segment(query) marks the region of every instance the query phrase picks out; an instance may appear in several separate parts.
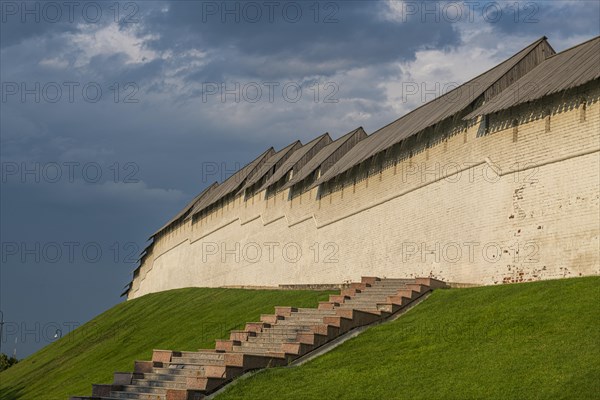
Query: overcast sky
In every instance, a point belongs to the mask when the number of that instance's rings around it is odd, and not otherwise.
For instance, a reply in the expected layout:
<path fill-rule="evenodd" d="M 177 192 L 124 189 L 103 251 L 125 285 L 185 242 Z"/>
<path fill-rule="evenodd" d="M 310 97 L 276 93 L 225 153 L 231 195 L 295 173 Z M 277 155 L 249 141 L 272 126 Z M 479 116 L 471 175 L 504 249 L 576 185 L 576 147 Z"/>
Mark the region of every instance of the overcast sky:
<path fill-rule="evenodd" d="M 0 114 L 2 177 L 1 186 L 1 307 L 5 321 L 2 351 L 24 357 L 48 343 L 59 327 L 64 334 L 122 300 L 119 295 L 129 279 L 148 237 L 204 187 L 227 176 L 270 146 L 278 149 L 297 139 L 306 141 L 328 131 L 334 139 L 361 125 L 369 134 L 434 96 L 489 69 L 545 34 L 557 52 L 600 34 L 600 10 L 598 1 L 581 2 L 423 3 L 406 1 L 256 2 L 251 3 L 178 1 L 98 2 L 2 2 L 0 47 L 1 109 Z"/>

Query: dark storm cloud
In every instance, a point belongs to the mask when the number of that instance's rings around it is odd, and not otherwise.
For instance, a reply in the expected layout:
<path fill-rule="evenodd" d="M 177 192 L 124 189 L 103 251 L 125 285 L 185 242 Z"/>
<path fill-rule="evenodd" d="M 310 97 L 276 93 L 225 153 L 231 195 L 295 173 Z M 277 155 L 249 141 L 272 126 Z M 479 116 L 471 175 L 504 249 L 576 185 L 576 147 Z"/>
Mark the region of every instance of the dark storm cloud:
<path fill-rule="evenodd" d="M 159 33 L 159 38 L 148 43 L 150 47 L 157 50 L 173 50 L 177 52 L 194 47 L 209 52 L 215 58 L 207 68 L 209 78 L 219 76 L 215 71 L 237 75 L 247 75 L 262 78 L 279 79 L 283 77 L 296 77 L 308 74 L 330 75 L 340 70 L 410 58 L 414 55 L 414 51 L 424 45 L 440 47 L 459 43 L 459 38 L 450 23 L 443 21 L 433 26 L 421 23 L 418 19 L 410 19 L 404 24 L 384 18 L 387 8 L 384 2 L 375 3 L 366 1 L 332 2 L 276 2 L 271 19 L 266 2 L 255 2 L 262 13 L 262 17 L 255 19 L 244 17 L 244 2 L 173 2 L 164 3 L 164 11 L 153 9 L 144 19 L 148 32 Z M 285 7 L 293 3 L 303 15 L 292 23 L 287 15 L 297 8 Z M 235 11 L 237 5 L 238 9 L 231 14 L 224 13 L 225 7 Z M 199 72 L 190 79 L 198 79 L 203 72 Z M 319 9 L 319 16 L 315 22 L 315 9 Z"/>

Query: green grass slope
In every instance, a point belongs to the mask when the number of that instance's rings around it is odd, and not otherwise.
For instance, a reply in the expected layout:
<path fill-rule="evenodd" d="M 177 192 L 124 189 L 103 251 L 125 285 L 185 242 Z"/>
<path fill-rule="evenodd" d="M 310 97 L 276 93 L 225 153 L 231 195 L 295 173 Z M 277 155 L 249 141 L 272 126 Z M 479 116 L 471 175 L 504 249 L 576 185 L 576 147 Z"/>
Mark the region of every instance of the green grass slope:
<path fill-rule="evenodd" d="M 270 369 L 238 382 L 216 398 L 220 400 L 247 399 L 358 399 L 573 399 L 600 399 L 600 278 L 592 277 L 553 281 L 467 289 L 437 290 L 432 296 L 396 321 L 374 327 L 330 352 L 299 367 Z"/>
<path fill-rule="evenodd" d="M 91 395 L 91 383 L 111 383 L 113 371 L 132 371 L 134 360 L 150 360 L 153 349 L 170 349 L 194 351 L 200 348 L 214 348 L 214 340 L 218 338 L 228 338 L 230 330 L 242 328 L 247 321 L 257 321 L 261 313 L 273 313 L 276 305 L 304 307 L 316 307 L 319 301 L 327 300 L 329 292 L 220 289 L 206 289 L 190 288 L 148 295 L 138 299 L 117 305 L 58 341 L 53 343 L 0 374 L 0 399 L 66 400 L 69 395 Z"/>

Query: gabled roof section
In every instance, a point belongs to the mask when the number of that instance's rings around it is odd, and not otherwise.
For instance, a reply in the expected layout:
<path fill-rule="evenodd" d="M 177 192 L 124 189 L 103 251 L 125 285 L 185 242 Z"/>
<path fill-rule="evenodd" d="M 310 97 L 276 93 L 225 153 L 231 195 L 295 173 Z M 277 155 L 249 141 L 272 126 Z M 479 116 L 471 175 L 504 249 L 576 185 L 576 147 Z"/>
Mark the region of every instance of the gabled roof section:
<path fill-rule="evenodd" d="M 302 146 L 301 141 L 295 141 L 271 156 L 258 170 L 254 175 L 247 180 L 242 188 L 238 192 L 238 194 L 254 186 L 262 180 L 268 179 L 279 167 L 284 162 L 288 159 L 293 152 Z"/>
<path fill-rule="evenodd" d="M 207 187 L 190 202 L 177 214 L 157 231 L 151 235 L 150 239 L 158 234 L 173 223 L 186 216 L 191 209 L 199 202 L 203 199 L 210 196 L 218 186 L 218 182 L 214 182 L 214 183 Z"/>
<path fill-rule="evenodd" d="M 505 90 L 491 102 L 484 105 L 465 117 L 465 119 L 471 119 L 483 115 L 494 113 L 524 103 L 533 101 L 549 95 L 570 89 L 600 78 L 600 35 L 590 40 L 556 54 L 547 59 Z"/>
<path fill-rule="evenodd" d="M 277 182 L 292 170 L 297 171 L 321 149 L 328 144 L 332 142 L 332 140 L 328 133 L 325 133 L 293 152 L 289 157 L 275 172 L 258 191 L 263 190 Z"/>
<path fill-rule="evenodd" d="M 124 291 L 120 294 L 120 297 L 124 297 L 124 296 L 128 295 L 128 294 L 131 289 L 133 282 L 130 282 L 123 287 Z"/>
<path fill-rule="evenodd" d="M 227 179 L 221 184 L 209 195 L 197 202 L 187 217 L 191 217 L 227 196 L 238 192 L 239 188 L 250 178 L 255 174 L 258 169 L 275 153 L 273 148 L 271 147 L 255 159 Z"/>
<path fill-rule="evenodd" d="M 540 63 L 547 57 L 555 53 L 547 42 L 546 37 L 542 37 L 513 56 L 495 67 L 437 98 L 421 106 L 377 131 L 359 143 L 315 183 L 315 186 L 327 181 L 407 138 L 450 117 L 455 116 L 470 107 L 477 99 L 492 97 L 511 83 Z M 515 68 L 518 63 L 520 68 Z"/>
<path fill-rule="evenodd" d="M 295 173 L 291 180 L 283 186 L 282 189 L 288 188 L 304 180 L 320 168 L 322 173 L 326 172 L 344 153 L 340 152 L 344 150 L 344 145 L 347 145 L 346 152 L 350 149 L 357 143 L 368 136 L 362 127 L 360 127 L 333 141 L 322 149 L 302 167 L 299 171 Z"/>

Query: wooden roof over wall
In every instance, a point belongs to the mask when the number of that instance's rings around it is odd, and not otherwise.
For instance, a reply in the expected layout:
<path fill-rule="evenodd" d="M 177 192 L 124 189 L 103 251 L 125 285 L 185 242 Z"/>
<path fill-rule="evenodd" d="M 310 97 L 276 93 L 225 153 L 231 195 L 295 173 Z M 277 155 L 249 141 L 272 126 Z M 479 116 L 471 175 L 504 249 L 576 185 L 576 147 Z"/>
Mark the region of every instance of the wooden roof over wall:
<path fill-rule="evenodd" d="M 360 127 L 344 135 L 326 146 L 322 149 L 301 168 L 281 189 L 285 189 L 299 183 L 314 173 L 317 169 L 321 168 L 321 173 L 325 172 L 331 167 L 350 149 L 361 140 L 368 136 L 362 127 Z M 346 149 L 342 149 L 345 144 L 349 144 Z M 347 150 L 342 153 L 341 150 Z M 339 152 L 341 154 L 335 154 Z"/>
<path fill-rule="evenodd" d="M 314 155 L 314 150 L 319 150 L 328 144 L 332 142 L 332 140 L 328 133 L 321 135 L 292 153 L 288 159 L 275 172 L 258 191 L 263 190 L 276 183 L 287 174 L 291 170 L 303 167 L 299 164 L 305 163 L 311 159 Z"/>
<path fill-rule="evenodd" d="M 471 119 L 479 116 L 493 113 L 513 107 L 517 105 L 536 100 L 546 96 L 580 86 L 594 80 L 600 79 L 600 36 L 563 51 L 548 58 L 506 89 L 492 101 L 485 104 L 464 118 Z"/>
<path fill-rule="evenodd" d="M 377 131 L 359 143 L 343 157 L 331 170 L 326 173 L 315 183 L 313 187 L 332 179 L 375 155 L 412 136 L 446 119 L 461 113 L 481 97 L 490 96 L 499 91 L 503 83 L 505 87 L 512 83 L 509 79 L 502 79 L 508 74 L 515 80 L 528 72 L 547 57 L 555 53 L 547 42 L 546 37 L 542 37 L 513 56 L 495 67 L 460 86 L 421 106 L 395 121 Z"/>
<path fill-rule="evenodd" d="M 268 159 L 253 176 L 249 178 L 242 188 L 238 192 L 238 194 L 243 193 L 245 190 L 250 188 L 260 182 L 264 178 L 269 179 L 274 173 L 291 155 L 291 154 L 302 146 L 301 141 L 295 141 L 271 156 Z"/>

